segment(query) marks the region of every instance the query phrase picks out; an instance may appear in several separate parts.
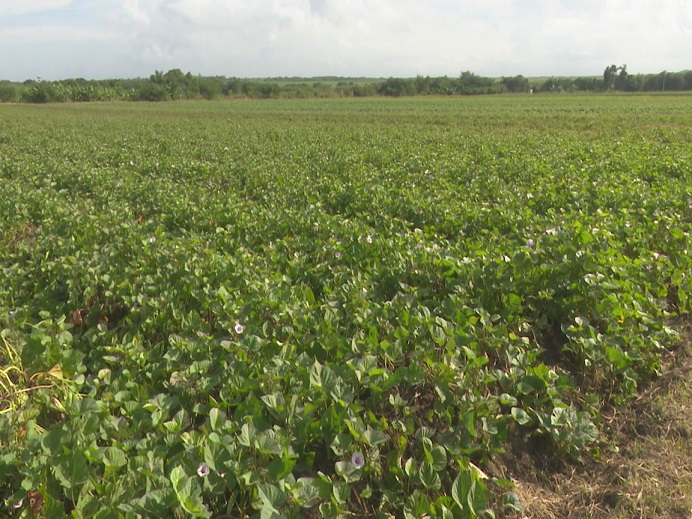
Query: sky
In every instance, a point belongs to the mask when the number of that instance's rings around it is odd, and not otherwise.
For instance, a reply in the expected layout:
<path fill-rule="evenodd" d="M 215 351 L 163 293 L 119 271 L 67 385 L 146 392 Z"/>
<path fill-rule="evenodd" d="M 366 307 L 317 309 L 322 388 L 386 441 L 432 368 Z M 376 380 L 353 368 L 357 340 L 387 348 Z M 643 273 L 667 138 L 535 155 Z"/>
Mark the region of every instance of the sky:
<path fill-rule="evenodd" d="M 466 69 L 483 76 L 560 76 L 601 75 L 608 64 L 625 65 L 630 73 L 652 73 L 692 69 L 692 0 L 205 0 L 0 0 L 0 80 L 87 78 L 92 79 L 147 77 L 157 70 L 165 72 L 175 67 L 195 75 L 237 77 L 321 76 L 372 77 L 457 76 Z"/>

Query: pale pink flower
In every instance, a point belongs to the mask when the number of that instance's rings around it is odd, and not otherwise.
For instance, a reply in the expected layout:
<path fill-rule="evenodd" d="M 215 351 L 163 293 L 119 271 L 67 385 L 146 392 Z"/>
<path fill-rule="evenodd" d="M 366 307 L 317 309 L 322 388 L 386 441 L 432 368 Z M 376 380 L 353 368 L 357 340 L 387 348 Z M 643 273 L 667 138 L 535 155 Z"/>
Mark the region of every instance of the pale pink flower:
<path fill-rule="evenodd" d="M 353 453 L 351 460 L 352 465 L 357 469 L 361 469 L 364 466 L 365 462 L 365 458 L 362 452 L 358 451 L 357 451 Z"/>

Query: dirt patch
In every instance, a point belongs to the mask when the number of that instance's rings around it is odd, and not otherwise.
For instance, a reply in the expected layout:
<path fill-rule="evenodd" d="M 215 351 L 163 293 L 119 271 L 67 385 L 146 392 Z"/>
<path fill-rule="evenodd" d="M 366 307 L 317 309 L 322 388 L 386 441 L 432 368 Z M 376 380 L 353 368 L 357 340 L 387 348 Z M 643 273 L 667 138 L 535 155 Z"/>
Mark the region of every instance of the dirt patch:
<path fill-rule="evenodd" d="M 682 339 L 678 348 L 665 354 L 662 377 L 641 390 L 637 398 L 624 409 L 614 409 L 604 416 L 605 441 L 599 457 L 580 466 L 567 465 L 553 460 L 540 447 L 517 433 L 509 445 L 507 453 L 492 469 L 493 475 L 512 479 L 516 485 L 514 491 L 522 501 L 524 512 L 504 515 L 504 517 L 545 519 L 562 518 L 692 518 L 692 318 L 677 323 Z"/>

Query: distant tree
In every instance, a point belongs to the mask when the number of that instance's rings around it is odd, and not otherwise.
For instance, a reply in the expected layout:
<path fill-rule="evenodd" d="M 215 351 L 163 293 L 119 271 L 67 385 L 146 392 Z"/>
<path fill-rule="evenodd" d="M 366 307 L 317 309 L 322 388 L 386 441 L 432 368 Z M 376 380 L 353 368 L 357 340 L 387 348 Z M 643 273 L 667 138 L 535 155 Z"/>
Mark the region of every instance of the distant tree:
<path fill-rule="evenodd" d="M 219 97 L 222 91 L 222 86 L 219 81 L 212 78 L 199 78 L 199 92 L 202 97 L 208 100 L 211 100 Z"/>
<path fill-rule="evenodd" d="M 378 91 L 381 95 L 394 97 L 415 95 L 415 87 L 412 81 L 400 78 L 390 78 L 379 85 Z"/>
<path fill-rule="evenodd" d="M 170 99 L 169 93 L 165 85 L 152 82 L 141 82 L 134 87 L 132 93 L 132 100 L 141 101 L 147 101 L 154 102 L 165 101 Z"/>
<path fill-rule="evenodd" d="M 513 93 L 528 92 L 530 87 L 529 84 L 529 80 L 521 75 L 511 77 L 502 77 L 501 83 L 504 85 L 508 92 Z"/>
<path fill-rule="evenodd" d="M 59 101 L 63 101 L 61 93 L 55 85 L 47 81 L 39 81 L 37 82 L 32 82 L 30 86 L 22 90 L 21 94 L 21 101 L 29 103 L 46 103 Z"/>
<path fill-rule="evenodd" d="M 603 90 L 603 79 L 599 77 L 578 77 L 573 80 L 574 88 L 575 86 L 576 90 L 583 91 L 594 91 Z"/>
<path fill-rule="evenodd" d="M 0 102 L 14 102 L 18 100 L 19 96 L 19 88 L 14 84 L 8 81 L 0 81 Z"/>
<path fill-rule="evenodd" d="M 617 90 L 621 90 L 625 91 L 630 90 L 629 85 L 629 78 L 630 76 L 627 71 L 626 65 L 622 65 L 624 66 L 619 67 L 619 74 L 615 81 L 615 87 Z"/>
<path fill-rule="evenodd" d="M 540 89 L 541 92 L 573 92 L 576 88 L 575 84 L 573 80 L 568 78 L 558 78 L 552 77 L 543 82 Z"/>
<path fill-rule="evenodd" d="M 454 93 L 456 89 L 455 84 L 456 81 L 446 76 L 441 77 L 431 78 L 429 90 L 431 94 L 440 95 L 450 95 Z"/>
<path fill-rule="evenodd" d="M 644 90 L 644 85 L 645 77 L 642 75 L 639 74 L 635 75 L 629 75 L 627 82 L 627 90 L 632 91 L 640 91 Z"/>
<path fill-rule="evenodd" d="M 662 85 L 662 90 L 669 91 L 676 91 L 685 90 L 687 82 L 685 74 L 682 72 L 674 73 L 670 73 L 664 72 L 663 81 L 664 89 Z"/>
<path fill-rule="evenodd" d="M 150 76 L 150 80 L 152 83 L 159 84 L 163 84 L 164 82 L 163 72 L 156 69 L 155 73 Z"/>
<path fill-rule="evenodd" d="M 457 93 L 464 94 L 477 94 L 488 93 L 494 82 L 492 78 L 483 77 L 475 74 L 469 71 L 463 71 L 461 74 L 457 82 Z"/>
<path fill-rule="evenodd" d="M 353 86 L 353 97 L 362 97 L 373 96 L 377 94 L 377 85 L 374 83 L 358 83 Z"/>
<path fill-rule="evenodd" d="M 682 75 L 684 79 L 684 89 L 687 90 L 692 90 L 692 70 L 688 70 L 688 71 L 681 72 Z"/>
<path fill-rule="evenodd" d="M 626 78 L 627 76 L 626 65 L 619 67 L 615 65 L 611 65 L 605 68 L 603 75 L 604 85 L 605 90 L 609 91 L 614 89 L 616 85 L 618 78 L 618 70 L 622 74 L 623 70 Z"/>
<path fill-rule="evenodd" d="M 414 81 L 415 90 L 417 95 L 426 95 L 430 93 L 431 81 L 430 77 L 428 76 L 425 77 L 418 75 Z"/>
<path fill-rule="evenodd" d="M 242 93 L 242 89 L 243 81 L 238 78 L 232 78 L 224 85 L 222 90 L 224 95 L 237 95 Z"/>

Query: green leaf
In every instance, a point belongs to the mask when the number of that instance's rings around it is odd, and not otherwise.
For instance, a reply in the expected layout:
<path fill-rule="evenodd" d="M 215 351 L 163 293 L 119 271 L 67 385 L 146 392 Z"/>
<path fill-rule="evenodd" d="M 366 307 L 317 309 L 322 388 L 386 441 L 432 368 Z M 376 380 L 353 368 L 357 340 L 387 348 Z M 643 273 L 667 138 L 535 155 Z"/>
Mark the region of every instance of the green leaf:
<path fill-rule="evenodd" d="M 513 492 L 509 492 L 502 495 L 502 503 L 505 508 L 509 508 L 519 513 L 523 513 L 523 506 L 518 495 Z"/>
<path fill-rule="evenodd" d="M 380 431 L 377 430 L 367 429 L 363 435 L 363 439 L 368 445 L 372 446 L 376 446 L 387 442 L 389 438 L 387 435 Z"/>
<path fill-rule="evenodd" d="M 475 420 L 475 416 L 473 412 L 467 412 L 463 414 L 463 422 L 467 431 L 472 437 L 476 437 Z"/>
<path fill-rule="evenodd" d="M 417 490 L 405 501 L 404 508 L 404 517 L 407 519 L 417 519 L 427 517 L 431 510 L 431 504 L 426 495 Z"/>
<path fill-rule="evenodd" d="M 55 429 L 46 433 L 41 440 L 41 444 L 44 451 L 51 456 L 59 456 L 62 452 L 62 445 L 68 440 L 70 436 L 69 432 L 63 429 Z"/>
<path fill-rule="evenodd" d="M 414 474 L 416 469 L 414 460 L 413 458 L 409 458 L 405 463 L 404 468 L 405 473 L 410 477 Z"/>
<path fill-rule="evenodd" d="M 52 463 L 54 473 L 56 477 L 65 489 L 70 489 L 77 487 L 86 482 L 89 476 L 89 470 L 84 455 L 78 450 L 72 450 L 66 455 L 60 457 Z"/>
<path fill-rule="evenodd" d="M 314 306 L 316 304 L 316 300 L 313 292 L 311 288 L 307 286 L 304 286 L 303 289 L 304 297 L 310 306 Z"/>
<path fill-rule="evenodd" d="M 419 472 L 419 477 L 421 482 L 425 488 L 435 490 L 439 490 L 441 487 L 441 480 L 439 475 L 434 469 L 432 464 L 427 461 L 424 461 Z"/>
<path fill-rule="evenodd" d="M 462 511 L 468 511 L 468 495 L 472 482 L 470 478 L 468 470 L 462 470 L 462 471 L 453 482 L 451 491 L 453 499 Z"/>
<path fill-rule="evenodd" d="M 506 295 L 507 301 L 507 305 L 511 307 L 521 307 L 522 303 L 522 298 L 516 294 L 512 293 L 510 293 Z"/>
<path fill-rule="evenodd" d="M 316 478 L 298 478 L 292 492 L 293 498 L 299 505 L 305 508 L 310 508 L 319 503 L 321 496 L 321 486 Z"/>
<path fill-rule="evenodd" d="M 606 347 L 606 353 L 609 361 L 613 364 L 615 368 L 619 370 L 623 369 L 631 364 L 630 360 L 619 348 L 611 347 Z"/>
<path fill-rule="evenodd" d="M 520 408 L 516 407 L 512 407 L 511 414 L 514 420 L 521 425 L 526 425 L 532 421 L 530 415 Z"/>
<path fill-rule="evenodd" d="M 332 488 L 332 494 L 337 504 L 344 505 L 348 500 L 350 496 L 351 492 L 350 486 L 345 482 L 338 481 L 334 481 Z"/>
<path fill-rule="evenodd" d="M 127 465 L 127 457 L 124 451 L 116 447 L 109 447 L 104 450 L 103 459 L 106 467 L 111 467 L 116 469 Z"/>
<path fill-rule="evenodd" d="M 579 235 L 579 239 L 582 245 L 587 245 L 594 241 L 594 238 L 592 234 L 585 230 L 583 230 Z"/>
<path fill-rule="evenodd" d="M 256 431 L 254 426 L 250 424 L 246 423 L 241 427 L 241 431 L 239 437 L 239 443 L 244 446 L 249 447 L 253 447 L 256 437 Z"/>
<path fill-rule="evenodd" d="M 268 472 L 271 479 L 275 481 L 278 481 L 283 479 L 290 474 L 294 467 L 296 463 L 296 458 L 277 458 L 270 463 L 268 467 Z"/>
<path fill-rule="evenodd" d="M 279 512 L 279 509 L 285 505 L 287 497 L 286 495 L 278 486 L 270 484 L 259 484 L 257 488 L 259 496 L 264 506 L 263 507 L 275 512 Z"/>
<path fill-rule="evenodd" d="M 256 448 L 263 454 L 268 454 L 281 455 L 282 451 L 281 447 L 275 439 L 271 437 L 265 432 L 259 435 L 255 444 Z"/>
<path fill-rule="evenodd" d="M 210 518 L 211 514 L 206 508 L 202 500 L 201 490 L 194 480 L 187 476 L 183 468 L 178 466 L 171 471 L 170 480 L 179 503 L 184 510 L 195 517 Z"/>
<path fill-rule="evenodd" d="M 217 432 L 221 430 L 225 424 L 227 420 L 226 414 L 222 411 L 215 407 L 209 411 L 209 417 L 211 430 Z"/>
<path fill-rule="evenodd" d="M 447 466 L 447 457 L 446 450 L 441 446 L 437 445 L 433 447 L 431 452 L 432 456 L 432 463 L 433 469 L 437 472 L 441 472 L 445 470 Z"/>
<path fill-rule="evenodd" d="M 454 519 L 454 515 L 452 511 L 444 505 L 440 505 L 441 519 Z"/>
<path fill-rule="evenodd" d="M 506 393 L 504 393 L 500 395 L 500 404 L 503 405 L 515 406 L 518 402 L 517 398 L 513 396 Z"/>
<path fill-rule="evenodd" d="M 310 372 L 310 383 L 311 387 L 323 388 L 326 392 L 331 392 L 335 387 L 337 383 L 337 378 L 333 371 L 328 367 L 321 364 L 317 361 L 315 361 Z"/>

